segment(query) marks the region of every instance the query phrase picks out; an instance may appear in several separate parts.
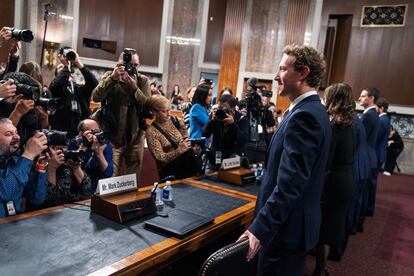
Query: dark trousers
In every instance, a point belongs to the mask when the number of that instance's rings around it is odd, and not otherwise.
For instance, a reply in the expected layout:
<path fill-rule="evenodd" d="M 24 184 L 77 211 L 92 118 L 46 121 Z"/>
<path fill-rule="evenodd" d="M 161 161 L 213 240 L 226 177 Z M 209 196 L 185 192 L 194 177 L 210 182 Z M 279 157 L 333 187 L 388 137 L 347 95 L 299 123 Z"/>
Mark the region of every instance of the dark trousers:
<path fill-rule="evenodd" d="M 367 191 L 368 189 L 367 208 L 367 214 L 372 215 L 373 215 L 375 208 L 376 193 L 377 187 L 377 183 L 378 169 L 376 168 L 371 168 L 371 171 L 370 176 L 368 180 Z"/>
<path fill-rule="evenodd" d="M 399 156 L 402 151 L 400 148 L 394 149 L 389 148 L 387 152 L 387 158 L 384 167 L 384 171 L 386 171 L 392 174 L 393 173 L 397 163 L 396 161 L 398 156 Z"/>
<path fill-rule="evenodd" d="M 276 276 L 280 275 L 281 276 L 289 275 L 290 276 L 302 276 L 304 271 L 304 265 L 305 261 L 306 253 L 305 251 L 289 251 L 275 248 L 271 246 L 267 246 L 269 247 L 262 248 L 259 253 L 258 266 L 257 276 L 263 276 L 267 275 Z"/>

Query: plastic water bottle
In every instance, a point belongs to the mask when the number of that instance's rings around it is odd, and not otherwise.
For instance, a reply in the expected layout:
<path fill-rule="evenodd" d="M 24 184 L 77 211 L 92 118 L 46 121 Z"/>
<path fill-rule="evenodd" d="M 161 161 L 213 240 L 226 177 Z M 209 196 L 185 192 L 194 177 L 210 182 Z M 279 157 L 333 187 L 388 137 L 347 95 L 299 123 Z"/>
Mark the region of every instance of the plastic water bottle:
<path fill-rule="evenodd" d="M 166 181 L 166 186 L 163 188 L 162 193 L 162 200 L 165 201 L 172 201 L 173 199 L 173 189 L 171 185 L 171 181 Z"/>
<path fill-rule="evenodd" d="M 256 176 L 256 179 L 260 179 L 262 175 L 263 170 L 263 166 L 261 162 L 260 164 L 259 162 Z"/>
<path fill-rule="evenodd" d="M 257 164 L 253 164 L 252 166 L 252 170 L 254 173 L 255 177 L 257 177 Z"/>
<path fill-rule="evenodd" d="M 155 190 L 155 205 L 158 206 L 159 206 L 163 205 L 163 201 L 161 199 L 161 190 L 158 185 L 158 182 L 156 182 L 155 181 L 154 186 L 152 190 L 154 192 Z"/>

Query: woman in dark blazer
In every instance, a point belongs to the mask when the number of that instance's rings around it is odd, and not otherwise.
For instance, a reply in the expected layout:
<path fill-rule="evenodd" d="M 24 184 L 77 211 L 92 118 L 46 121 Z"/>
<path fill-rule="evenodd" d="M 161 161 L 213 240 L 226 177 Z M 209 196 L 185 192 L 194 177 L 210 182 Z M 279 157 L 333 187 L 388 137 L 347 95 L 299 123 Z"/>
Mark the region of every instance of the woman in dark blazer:
<path fill-rule="evenodd" d="M 345 237 L 345 226 L 347 210 L 352 200 L 353 186 L 353 167 L 356 139 L 353 129 L 354 105 L 354 101 L 351 87 L 345 83 L 340 83 L 329 86 L 325 91 L 326 109 L 330 117 L 332 132 L 332 137 L 330 151 L 324 188 L 322 196 L 322 219 L 319 244 L 316 249 L 317 253 L 316 260 L 316 266 L 313 275 L 326 275 L 328 274 L 325 268 L 325 245 L 333 245 L 344 241 Z"/>

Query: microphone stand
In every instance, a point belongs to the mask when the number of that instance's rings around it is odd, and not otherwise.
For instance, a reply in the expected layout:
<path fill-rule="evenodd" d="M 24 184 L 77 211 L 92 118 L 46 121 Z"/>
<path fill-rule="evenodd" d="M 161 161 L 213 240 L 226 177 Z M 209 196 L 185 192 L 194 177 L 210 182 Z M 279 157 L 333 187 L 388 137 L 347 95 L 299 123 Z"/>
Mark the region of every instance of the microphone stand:
<path fill-rule="evenodd" d="M 42 67 L 43 63 L 44 56 L 45 42 L 46 35 L 48 24 L 48 18 L 53 15 L 56 15 L 56 13 L 50 12 L 49 9 L 51 5 L 51 4 L 47 3 L 49 4 L 45 4 L 44 11 L 44 15 L 43 19 L 45 22 L 43 39 L 42 43 L 41 56 L 40 63 L 40 67 Z"/>

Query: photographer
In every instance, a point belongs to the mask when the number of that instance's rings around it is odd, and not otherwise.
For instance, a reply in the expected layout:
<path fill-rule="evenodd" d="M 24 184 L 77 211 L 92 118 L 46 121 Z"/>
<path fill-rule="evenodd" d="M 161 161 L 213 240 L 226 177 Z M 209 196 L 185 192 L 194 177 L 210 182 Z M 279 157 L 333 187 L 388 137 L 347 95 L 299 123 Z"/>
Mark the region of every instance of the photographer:
<path fill-rule="evenodd" d="M 125 159 L 126 174 L 136 173 L 138 180 L 141 171 L 144 148 L 144 126 L 139 123 L 145 119 L 140 114 L 145 104 L 151 96 L 149 85 L 149 79 L 145 76 L 136 72 L 139 65 L 139 58 L 135 50 L 127 47 L 120 55 L 118 63 L 113 71 L 109 71 L 104 74 L 98 85 L 92 93 L 94 102 L 102 102 L 101 112 L 104 116 L 99 117 L 96 113 L 96 118 L 103 130 L 108 132 L 113 149 L 114 176 L 121 175 L 121 169 L 122 159 Z M 112 118 L 110 123 L 107 122 L 109 117 Z"/>
<path fill-rule="evenodd" d="M 112 177 L 113 173 L 112 148 L 107 137 L 101 130 L 97 122 L 91 119 L 85 119 L 79 123 L 78 127 L 79 135 L 74 139 L 72 139 L 68 146 L 68 150 L 78 150 L 83 152 L 82 161 L 82 168 L 91 180 L 91 191 L 93 194 L 96 189 L 99 179 Z"/>
<path fill-rule="evenodd" d="M 3 79 L 4 75 L 10 72 L 16 72 L 19 59 L 19 55 L 20 43 L 17 38 L 13 38 L 12 32 L 13 28 L 7 27 L 3 27 L 0 31 L 0 47 L 4 44 L 8 42 L 9 42 L 11 47 L 10 46 L 9 59 L 7 65 L 3 72 L 0 73 L 0 80 Z"/>
<path fill-rule="evenodd" d="M 152 96 L 148 104 L 151 113 L 155 116 L 155 120 L 146 132 L 146 136 L 148 147 L 156 161 L 159 177 L 161 179 L 172 174 L 178 179 L 180 179 L 196 175 L 201 170 L 201 156 L 198 154 L 200 150 L 197 146 L 192 147 L 191 142 L 188 138 L 187 130 L 183 121 L 174 117 L 170 116 L 170 103 L 168 99 L 162 96 Z"/>
<path fill-rule="evenodd" d="M 93 90 L 98 84 L 98 82 L 94 75 L 82 64 L 76 51 L 67 47 L 62 47 L 59 51 L 58 57 L 61 63 L 58 66 L 56 70 L 56 75 L 49 87 L 51 93 L 54 98 L 58 98 L 63 101 L 64 107 L 57 110 L 55 114 L 50 117 L 52 128 L 62 131 L 67 131 L 71 139 L 77 135 L 77 127 L 80 121 L 89 117 L 91 113 L 89 106 L 91 95 Z M 74 70 L 72 66 L 75 66 L 79 69 L 85 80 L 85 85 L 77 85 L 72 76 Z"/>
<path fill-rule="evenodd" d="M 272 91 L 263 89 L 256 86 L 257 82 L 257 79 L 253 78 L 248 80 L 249 87 L 244 102 L 241 106 L 241 109 L 245 108 L 249 122 L 248 141 L 246 145 L 246 150 L 245 152 L 250 162 L 259 162 L 264 161 L 267 148 L 273 133 L 273 128 L 275 125 L 275 120 L 272 111 L 268 109 L 270 106 L 269 102 L 272 95 Z"/>
<path fill-rule="evenodd" d="M 43 201 L 47 187 L 46 170 L 47 163 L 41 158 L 37 161 L 32 170 L 33 160 L 39 156 L 43 150 L 47 149 L 47 139 L 43 133 L 38 132 L 26 142 L 23 154 L 19 154 L 20 137 L 15 127 L 9 119 L 4 118 L 0 120 L 0 201 L 0 217 L 11 216 L 24 211 L 23 200 L 24 195 L 29 202 L 40 204 Z"/>
<path fill-rule="evenodd" d="M 203 130 L 203 135 L 207 138 L 212 137 L 211 146 L 212 154 L 209 155 L 210 164 L 217 168 L 220 165 L 223 158 L 228 158 L 235 154 L 241 156 L 244 151 L 244 149 L 247 139 L 249 124 L 249 120 L 244 116 L 242 116 L 240 112 L 236 111 L 237 101 L 232 95 L 223 95 L 219 98 L 217 110 L 213 110 L 211 117 Z"/>
<path fill-rule="evenodd" d="M 39 83 L 27 74 L 20 72 L 14 72 L 6 74 L 7 81 L 5 82 L 10 84 L 12 80 L 16 88 L 14 95 L 7 98 L 0 102 L 0 109 L 1 117 L 9 117 L 17 128 L 21 137 L 22 144 L 24 144 L 33 134 L 37 130 L 41 128 L 48 128 L 48 114 L 46 110 L 36 104 L 36 99 L 39 99 L 41 88 Z"/>

